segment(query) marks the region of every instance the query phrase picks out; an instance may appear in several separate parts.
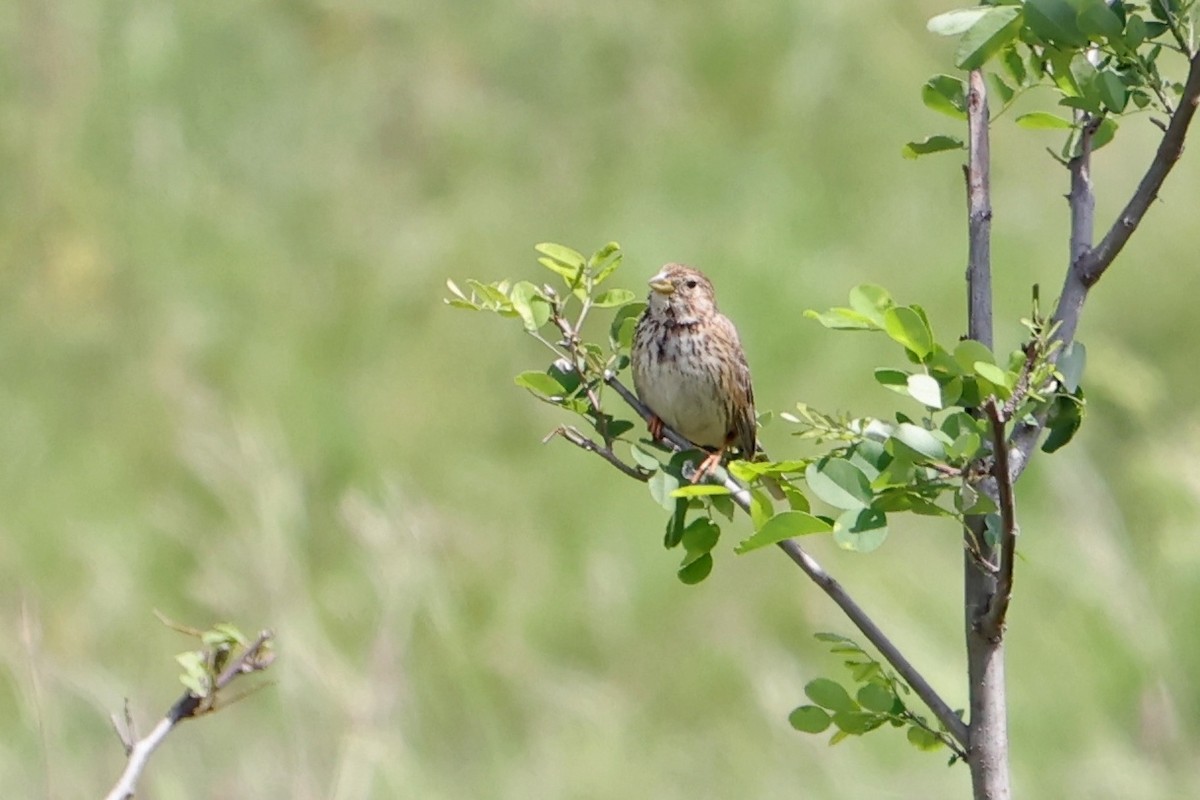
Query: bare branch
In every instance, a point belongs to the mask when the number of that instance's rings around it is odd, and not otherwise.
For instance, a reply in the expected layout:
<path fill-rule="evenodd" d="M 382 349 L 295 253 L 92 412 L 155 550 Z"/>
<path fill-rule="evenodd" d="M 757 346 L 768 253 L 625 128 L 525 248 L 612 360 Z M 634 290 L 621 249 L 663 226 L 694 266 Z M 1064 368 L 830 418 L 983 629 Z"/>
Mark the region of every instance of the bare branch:
<path fill-rule="evenodd" d="M 967 186 L 969 243 L 967 277 L 968 289 L 968 336 L 991 349 L 993 342 L 993 322 L 990 253 L 990 234 L 992 215 L 990 200 L 990 172 L 989 115 L 983 73 L 974 69 L 969 75 L 968 110 L 969 161 L 965 169 Z"/>
<path fill-rule="evenodd" d="M 595 453 L 599 455 L 626 475 L 642 482 L 648 481 L 652 474 L 625 463 L 608 447 L 599 444 L 589 438 L 577 429 L 571 426 L 559 426 L 542 441 L 547 441 L 555 436 L 559 436 L 584 450 Z"/>
<path fill-rule="evenodd" d="M 840 584 L 821 567 L 819 563 L 793 540 L 778 542 L 779 547 L 834 601 L 929 708 L 954 739 L 964 748 L 968 746 L 968 734 L 966 725 Z M 650 419 L 651 413 L 638 398 L 609 371 L 605 373 L 605 381 L 643 418 Z M 752 500 L 749 490 L 723 471 L 716 479 L 731 491 L 734 501 L 749 514 Z M 665 425 L 662 437 L 680 449 L 691 449 L 694 445 Z"/>
<path fill-rule="evenodd" d="M 128 800 L 135 795 L 137 784 L 152 754 L 179 722 L 204 713 L 212 709 L 212 702 L 217 691 L 226 687 L 238 676 L 267 669 L 274 657 L 265 648 L 273 637 L 273 632 L 264 630 L 237 658 L 232 660 L 214 681 L 212 693 L 206 697 L 200 697 L 190 691 L 185 692 L 172 706 L 151 732 L 144 738 L 133 742 L 133 731 L 129 726 L 126 733 L 118 732 L 128 756 L 126 768 L 117 783 L 106 796 L 106 800 Z"/>
<path fill-rule="evenodd" d="M 976 622 L 988 606 L 996 588 L 996 573 L 984 566 L 995 561 L 994 549 L 986 542 L 984 517 L 970 514 L 964 526 L 964 614 L 970 705 L 968 761 L 971 771 L 974 797 L 1000 800 L 1012 796 L 1008 760 L 1006 690 L 1004 670 L 1004 647 L 1002 638 L 982 636 Z M 967 105 L 970 148 L 967 170 L 968 199 L 968 336 L 990 347 L 993 343 L 990 236 L 991 215 L 990 194 L 990 149 L 988 123 L 987 87 L 981 70 L 970 72 Z M 985 485 L 980 487 L 995 501 L 994 489 Z"/>
<path fill-rule="evenodd" d="M 1074 263 L 1073 269 L 1079 280 L 1089 287 L 1097 282 L 1123 248 L 1157 196 L 1166 178 L 1182 154 L 1185 139 L 1200 100 L 1200 53 L 1191 56 L 1189 71 L 1179 106 L 1171 118 L 1154 158 L 1129 201 L 1103 239 L 1094 249 L 1086 253 Z"/>
<path fill-rule="evenodd" d="M 1092 234 L 1084 230 L 1086 225 L 1093 225 L 1090 174 L 1085 176 L 1085 164 L 1076 159 L 1071 162 L 1072 191 L 1069 196 L 1072 221 L 1072 243 L 1071 258 L 1053 320 L 1059 326 L 1055 337 L 1062 345 L 1050 358 L 1054 359 L 1069 348 L 1074 339 L 1088 291 L 1105 273 L 1141 222 L 1182 152 L 1185 140 L 1200 100 L 1200 53 L 1191 54 L 1189 71 L 1180 103 L 1165 130 L 1154 157 L 1130 199 L 1102 240 L 1095 248 L 1091 248 Z M 1025 470 L 1044 427 L 1044 416 L 1035 423 L 1018 425 L 1011 437 L 1010 468 L 1014 479 Z"/>
<path fill-rule="evenodd" d="M 1017 527 L 1015 519 L 1015 504 L 1012 476 L 1010 470 L 1004 420 L 994 398 L 990 398 L 984 405 L 984 410 L 989 420 L 993 439 L 993 473 L 1001 518 L 999 567 L 995 589 L 988 608 L 981 620 L 982 633 L 990 638 L 997 638 L 1003 634 L 1006 616 L 1012 593 Z"/>

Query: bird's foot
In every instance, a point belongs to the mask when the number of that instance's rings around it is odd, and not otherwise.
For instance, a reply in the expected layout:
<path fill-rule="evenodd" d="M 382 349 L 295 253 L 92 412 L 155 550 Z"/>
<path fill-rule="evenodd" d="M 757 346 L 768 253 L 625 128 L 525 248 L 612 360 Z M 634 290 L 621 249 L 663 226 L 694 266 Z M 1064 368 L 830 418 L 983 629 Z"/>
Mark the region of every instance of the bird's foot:
<path fill-rule="evenodd" d="M 691 477 L 691 483 L 695 484 L 699 483 L 719 466 L 723 454 L 723 450 L 719 450 L 709 454 L 698 466 Z"/>

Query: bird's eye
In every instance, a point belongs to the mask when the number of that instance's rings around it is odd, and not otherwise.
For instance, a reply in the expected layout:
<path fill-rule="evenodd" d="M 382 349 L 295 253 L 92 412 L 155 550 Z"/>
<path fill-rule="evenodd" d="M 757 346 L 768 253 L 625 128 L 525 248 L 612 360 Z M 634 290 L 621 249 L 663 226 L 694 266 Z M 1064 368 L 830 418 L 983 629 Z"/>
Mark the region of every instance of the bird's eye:
<path fill-rule="evenodd" d="M 699 283 L 694 279 L 690 279 L 686 281 L 686 287 L 690 289 L 694 289 Z"/>

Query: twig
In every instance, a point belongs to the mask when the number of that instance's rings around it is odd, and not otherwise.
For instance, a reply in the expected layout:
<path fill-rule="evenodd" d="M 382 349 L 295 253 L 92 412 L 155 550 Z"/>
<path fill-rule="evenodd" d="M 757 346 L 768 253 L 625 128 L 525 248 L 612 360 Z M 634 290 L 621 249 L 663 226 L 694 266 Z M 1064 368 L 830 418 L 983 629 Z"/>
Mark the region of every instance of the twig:
<path fill-rule="evenodd" d="M 1073 271 L 1077 272 L 1079 280 L 1089 287 L 1097 282 L 1125 245 L 1157 196 L 1163 183 L 1182 153 L 1184 141 L 1200 100 L 1200 53 L 1191 56 L 1189 71 L 1179 106 L 1174 113 L 1152 161 L 1129 201 L 1100 243 L 1076 262 Z"/>
<path fill-rule="evenodd" d="M 990 398 L 984 405 L 984 410 L 989 420 L 993 439 L 993 475 L 995 479 L 1001 520 L 999 569 L 996 580 L 996 586 L 987 610 L 980 620 L 985 635 L 994 638 L 1002 635 L 1012 592 L 1017 531 L 1012 477 L 1008 461 L 1008 444 L 1006 440 L 1003 418 L 994 398 Z"/>
<path fill-rule="evenodd" d="M 834 601 L 929 708 L 955 740 L 963 747 L 968 747 L 967 726 L 837 581 L 831 576 L 794 540 L 788 539 L 778 543 L 779 547 Z M 626 386 L 622 384 L 610 370 L 603 376 L 606 382 L 642 417 L 648 419 L 651 413 Z M 735 502 L 748 514 L 753 500 L 747 488 L 726 473 L 723 478 L 715 476 L 731 493 Z M 665 425 L 662 437 L 683 450 L 693 448 L 692 443 Z"/>
<path fill-rule="evenodd" d="M 273 638 L 273 632 L 265 630 L 236 658 L 232 660 L 214 681 L 212 692 L 206 697 L 198 696 L 189 690 L 180 697 L 146 737 L 132 742 L 132 730 L 128 736 L 118 733 L 126 749 L 128 760 L 124 772 L 114 787 L 106 796 L 106 800 L 127 800 L 134 797 L 138 781 L 148 762 L 149 758 L 175 726 L 180 722 L 211 710 L 216 691 L 224 688 L 238 676 L 267 669 L 273 659 L 272 655 L 263 649 Z"/>
<path fill-rule="evenodd" d="M 542 441 L 548 441 L 555 436 L 559 436 L 584 450 L 597 454 L 631 478 L 644 482 L 648 481 L 652 474 L 627 464 L 620 459 L 610 448 L 599 444 L 589 438 L 572 426 L 559 426 Z"/>
<path fill-rule="evenodd" d="M 1188 75 L 1179 105 L 1166 128 L 1155 154 L 1133 194 L 1096 248 L 1090 248 L 1091 238 L 1076 237 L 1076 217 L 1082 217 L 1087 206 L 1083 197 L 1075 198 L 1075 171 L 1072 172 L 1071 212 L 1072 216 L 1072 253 L 1053 321 L 1059 324 L 1055 337 L 1062 345 L 1048 357 L 1053 360 L 1068 349 L 1073 342 L 1088 290 L 1103 276 L 1139 225 L 1180 156 L 1200 99 L 1200 52 L 1191 55 Z M 1018 425 L 1011 438 L 1010 468 L 1014 479 L 1024 471 L 1043 431 L 1045 421 L 1044 415 L 1033 424 Z"/>

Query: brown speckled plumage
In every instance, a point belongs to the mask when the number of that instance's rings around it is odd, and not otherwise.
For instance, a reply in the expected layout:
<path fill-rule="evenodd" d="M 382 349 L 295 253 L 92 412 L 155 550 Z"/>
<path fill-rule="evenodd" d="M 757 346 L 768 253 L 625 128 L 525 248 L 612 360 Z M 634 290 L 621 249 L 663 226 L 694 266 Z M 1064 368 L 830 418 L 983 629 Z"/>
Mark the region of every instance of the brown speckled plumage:
<path fill-rule="evenodd" d="M 698 445 L 720 452 L 731 445 L 739 450 L 742 458 L 752 459 L 756 451 L 756 424 L 750 371 L 734 324 L 718 310 L 711 281 L 698 270 L 679 264 L 667 264 L 650 282 L 648 306 L 637 324 L 631 356 L 633 381 L 639 398 L 662 422 Z"/>

